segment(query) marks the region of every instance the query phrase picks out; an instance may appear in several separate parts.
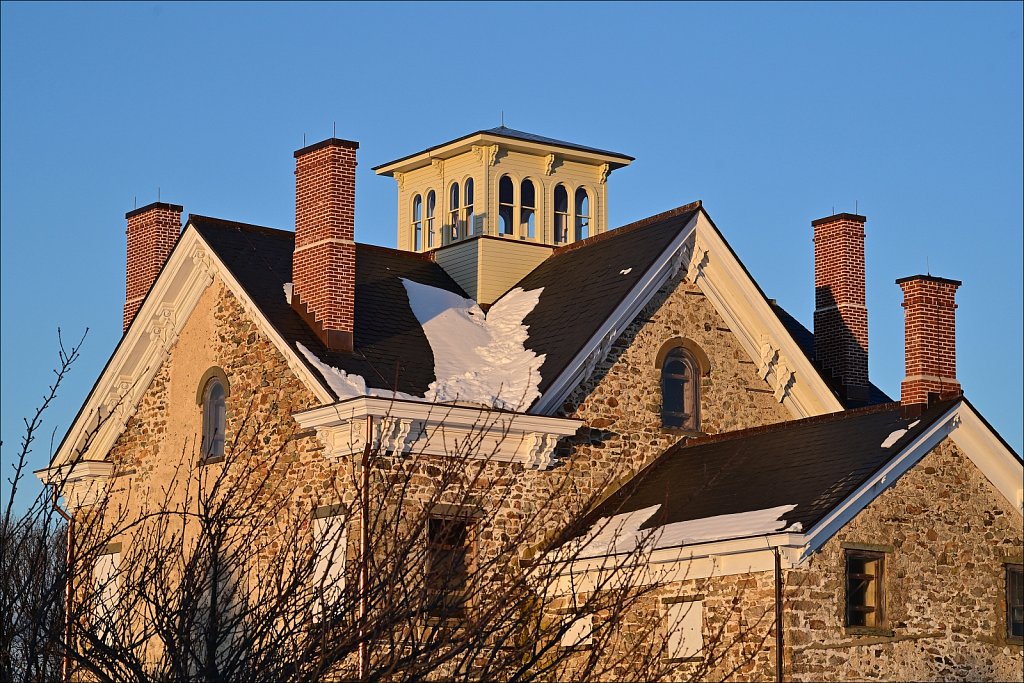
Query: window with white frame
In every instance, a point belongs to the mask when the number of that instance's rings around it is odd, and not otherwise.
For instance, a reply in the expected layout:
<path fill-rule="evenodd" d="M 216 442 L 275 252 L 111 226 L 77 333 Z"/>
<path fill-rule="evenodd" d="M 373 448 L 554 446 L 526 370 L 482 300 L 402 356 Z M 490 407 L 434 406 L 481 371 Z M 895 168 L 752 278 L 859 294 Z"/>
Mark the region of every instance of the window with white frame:
<path fill-rule="evenodd" d="M 536 238 L 536 193 L 534 183 L 528 179 L 524 179 L 521 184 L 520 199 L 520 238 L 524 237 L 531 240 Z"/>
<path fill-rule="evenodd" d="M 513 235 L 515 231 L 514 212 L 514 196 L 515 190 L 513 181 L 509 176 L 505 175 L 499 179 L 499 234 L 504 235 Z"/>
<path fill-rule="evenodd" d="M 566 616 L 564 624 L 568 626 L 563 633 L 560 642 L 561 647 L 570 648 L 577 648 L 588 647 L 593 644 L 593 615 L 576 616 L 571 614 Z"/>
<path fill-rule="evenodd" d="M 106 547 L 103 553 L 97 557 L 93 569 L 93 583 L 94 605 L 93 618 L 99 634 L 107 633 L 113 629 L 116 610 L 119 598 L 119 567 L 121 556 L 121 544 L 111 544 Z"/>
<path fill-rule="evenodd" d="M 564 185 L 560 184 L 555 187 L 553 200 L 554 218 L 553 228 L 554 234 L 554 244 L 561 244 L 568 241 L 569 214 L 569 207 L 568 192 Z"/>
<path fill-rule="evenodd" d="M 412 226 L 414 245 L 415 251 L 421 251 L 423 248 L 422 222 L 423 204 L 422 196 L 418 194 L 414 196 L 412 204 Z"/>
<path fill-rule="evenodd" d="M 431 189 L 426 196 L 426 214 L 425 223 L 427 248 L 433 248 L 435 239 L 434 236 L 434 222 L 436 206 L 436 193 Z"/>
<path fill-rule="evenodd" d="M 460 205 L 460 188 L 457 182 L 451 185 L 449 193 L 449 208 L 448 231 L 448 237 L 449 241 L 457 241 L 460 237 L 460 213 L 459 209 Z"/>
<path fill-rule="evenodd" d="M 314 512 L 312 530 L 313 536 L 312 540 L 315 557 L 312 579 L 312 584 L 317 595 L 315 603 L 315 611 L 318 615 L 326 608 L 340 600 L 345 589 L 345 575 L 347 552 L 347 527 L 343 509 L 337 505 L 318 508 Z"/>
<path fill-rule="evenodd" d="M 672 602 L 665 605 L 666 629 L 667 636 L 666 649 L 666 655 L 669 659 L 678 660 L 700 659 L 704 647 L 703 636 L 703 598 L 698 599 Z"/>
<path fill-rule="evenodd" d="M 474 225 L 474 182 L 472 176 L 466 179 L 464 186 L 464 200 L 463 204 L 464 226 L 464 235 L 476 234 L 476 229 Z"/>
<path fill-rule="evenodd" d="M 590 235 L 590 226 L 591 220 L 589 195 L 586 189 L 581 187 L 576 190 L 575 197 L 575 240 L 587 239 Z"/>

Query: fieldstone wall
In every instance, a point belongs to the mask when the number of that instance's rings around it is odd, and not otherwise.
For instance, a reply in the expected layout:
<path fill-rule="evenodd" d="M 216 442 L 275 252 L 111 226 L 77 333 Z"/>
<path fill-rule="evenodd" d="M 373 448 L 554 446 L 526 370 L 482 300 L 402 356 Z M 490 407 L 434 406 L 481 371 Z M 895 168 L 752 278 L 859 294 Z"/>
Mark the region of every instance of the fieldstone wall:
<path fill-rule="evenodd" d="M 1024 646 L 1007 639 L 1005 617 L 1005 561 L 1021 562 L 1023 536 L 1022 519 L 951 440 L 947 439 L 858 515 L 803 566 L 783 573 L 784 664 L 786 680 L 904 680 L 927 681 L 972 680 L 997 681 L 1020 680 L 1024 667 Z M 641 634 L 665 598 L 704 596 L 704 661 L 678 664 L 672 675 L 681 679 L 775 680 L 774 573 L 769 571 L 675 583 L 661 588 L 635 608 L 627 629 Z M 885 624 L 877 633 L 851 632 L 845 627 L 845 546 L 849 544 L 889 547 L 885 557 Z"/>
<path fill-rule="evenodd" d="M 1022 518 L 950 439 L 946 439 L 827 543 L 803 569 L 789 573 L 787 584 L 798 586 L 787 592 L 786 617 L 788 658 L 794 680 L 846 679 L 957 680 L 1019 680 L 1024 672 L 1024 652 L 1021 645 L 1007 642 L 1005 619 L 1005 560 L 1022 561 Z M 887 545 L 884 589 L 887 633 L 876 635 L 851 635 L 844 628 L 844 543 Z"/>

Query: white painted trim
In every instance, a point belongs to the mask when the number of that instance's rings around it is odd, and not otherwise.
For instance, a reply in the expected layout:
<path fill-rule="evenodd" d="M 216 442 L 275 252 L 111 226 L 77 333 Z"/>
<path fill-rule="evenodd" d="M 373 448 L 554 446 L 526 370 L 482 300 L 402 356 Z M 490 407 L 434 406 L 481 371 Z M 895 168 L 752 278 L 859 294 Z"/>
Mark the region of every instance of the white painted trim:
<path fill-rule="evenodd" d="M 843 407 L 755 285 L 715 228 L 701 211 L 697 232 L 697 242 L 706 246 L 710 257 L 695 281 L 725 321 L 749 356 L 762 371 L 771 370 L 767 375 L 776 390 L 776 398 L 781 400 L 795 419 L 842 411 Z M 766 336 L 775 357 L 767 369 L 763 368 L 762 335 Z M 793 382 L 788 386 L 778 386 L 784 376 Z"/>
<path fill-rule="evenodd" d="M 302 428 L 315 428 L 329 459 L 339 460 L 362 450 L 370 438 L 372 447 L 379 452 L 407 453 L 414 451 L 420 454 L 506 462 L 517 462 L 530 469 L 546 469 L 554 464 L 554 451 L 560 438 L 575 434 L 583 421 L 493 410 L 484 408 L 363 396 L 293 414 Z M 372 420 L 372 434 L 366 434 L 367 417 Z"/>
<path fill-rule="evenodd" d="M 277 332 L 248 296 L 242 287 L 193 226 L 188 224 L 147 297 L 87 399 L 81 413 L 72 425 L 51 463 L 51 468 L 63 466 L 75 459 L 94 461 L 104 460 L 137 407 L 206 289 L 219 277 L 265 334 L 281 351 L 292 370 L 321 402 L 330 403 L 335 398 Z"/>
<path fill-rule="evenodd" d="M 1021 463 L 992 432 L 965 401 L 959 401 L 918 436 L 880 470 L 836 507 L 808 532 L 805 556 L 815 552 L 837 532 L 948 436 L 953 440 L 1006 499 L 1018 514 L 1022 514 L 1021 500 L 1024 495 Z"/>
<path fill-rule="evenodd" d="M 676 271 L 675 262 L 683 245 L 693 232 L 697 223 L 699 212 L 693 217 L 637 283 L 633 289 L 604 322 L 594 335 L 589 339 L 562 372 L 527 412 L 534 414 L 543 414 L 557 410 L 576 386 L 587 378 L 596 365 L 603 359 L 611 345 L 662 286 Z"/>
<path fill-rule="evenodd" d="M 770 307 L 703 211 L 699 211 L 659 257 L 625 299 L 586 343 L 559 376 L 528 411 L 534 414 L 543 414 L 557 410 L 576 386 L 590 374 L 604 357 L 614 341 L 648 303 L 667 280 L 681 267 L 689 268 L 688 279 L 700 288 L 738 340 L 770 385 L 774 385 L 777 400 L 783 403 L 795 419 L 842 411 L 843 407 L 816 369 Z M 769 351 L 766 363 L 761 349 L 767 342 Z"/>

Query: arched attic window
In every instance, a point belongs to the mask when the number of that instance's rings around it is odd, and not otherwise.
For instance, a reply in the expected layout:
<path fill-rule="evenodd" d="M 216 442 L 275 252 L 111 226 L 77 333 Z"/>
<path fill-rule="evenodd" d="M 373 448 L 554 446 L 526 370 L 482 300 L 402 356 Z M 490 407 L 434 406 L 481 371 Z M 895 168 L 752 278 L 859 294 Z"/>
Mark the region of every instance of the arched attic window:
<path fill-rule="evenodd" d="M 426 217 L 425 221 L 427 248 L 433 248 L 434 244 L 434 220 L 436 205 L 436 193 L 431 189 L 427 194 L 426 203 Z"/>
<path fill-rule="evenodd" d="M 668 351 L 664 358 L 661 368 L 662 400 L 662 427 L 700 431 L 700 367 L 695 357 L 689 350 L 677 346 Z"/>
<path fill-rule="evenodd" d="M 499 182 L 499 233 L 503 235 L 514 235 L 514 184 L 512 180 L 509 176 L 503 175 Z"/>
<path fill-rule="evenodd" d="M 419 251 L 423 250 L 422 216 L 423 205 L 422 196 L 418 194 L 414 196 L 412 204 L 412 227 L 414 239 L 414 250 Z"/>
<path fill-rule="evenodd" d="M 589 235 L 589 231 L 591 219 L 590 212 L 590 202 L 587 190 L 581 187 L 576 190 L 575 197 L 575 239 L 578 240 L 586 239 Z"/>
<path fill-rule="evenodd" d="M 213 460 L 223 458 L 225 453 L 226 411 L 226 398 L 229 394 L 229 388 L 227 378 L 222 369 L 214 367 L 208 370 L 201 379 L 198 401 L 202 408 L 202 430 L 201 453 L 204 460 Z"/>
<path fill-rule="evenodd" d="M 568 242 L 569 212 L 568 193 L 564 185 L 560 184 L 555 187 L 553 204 L 554 214 L 554 244 L 560 244 Z"/>
<path fill-rule="evenodd" d="M 521 188 L 520 201 L 521 205 L 520 218 L 520 237 L 524 236 L 529 239 L 535 239 L 536 235 L 536 195 L 534 183 L 528 179 L 524 179 L 521 184 Z"/>
<path fill-rule="evenodd" d="M 474 220 L 474 182 L 472 176 L 466 179 L 464 186 L 464 195 L 465 199 L 463 203 L 464 225 L 464 234 L 467 235 L 475 234 L 475 228 L 473 224 Z"/>
<path fill-rule="evenodd" d="M 460 185 L 456 182 L 451 184 L 449 195 L 449 214 L 448 227 L 449 231 L 448 236 L 450 241 L 455 241 L 459 239 L 460 235 L 459 217 L 460 195 Z"/>

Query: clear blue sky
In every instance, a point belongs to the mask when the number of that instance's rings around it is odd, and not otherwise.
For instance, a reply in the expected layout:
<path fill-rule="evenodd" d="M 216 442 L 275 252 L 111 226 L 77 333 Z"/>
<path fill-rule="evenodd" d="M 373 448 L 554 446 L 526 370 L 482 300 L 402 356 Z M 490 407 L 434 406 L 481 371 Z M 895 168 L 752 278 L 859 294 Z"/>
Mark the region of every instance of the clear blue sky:
<path fill-rule="evenodd" d="M 394 246 L 396 190 L 391 179 L 374 177 L 371 166 L 498 122 L 502 109 L 510 127 L 631 154 L 637 162 L 611 176 L 609 221 L 616 226 L 699 198 L 765 292 L 809 326 L 813 307 L 811 219 L 858 207 L 866 216 L 871 379 L 896 397 L 903 374 L 902 308 L 896 278 L 921 272 L 963 280 L 958 299 L 958 374 L 968 396 L 1019 453 L 1022 445 L 1022 4 L 573 4 L 334 5 L 322 4 L 2 4 L 2 426 L 4 471 L 21 434 L 21 419 L 40 401 L 56 358 L 56 328 L 73 337 L 91 328 L 84 355 L 44 428 L 59 441 L 120 337 L 124 286 L 124 211 L 162 197 L 192 212 L 290 229 L 293 225 L 293 150 L 331 134 L 360 141 L 357 195 L 357 239 Z M 34 454 L 33 468 L 47 464 L 47 437 Z"/>

